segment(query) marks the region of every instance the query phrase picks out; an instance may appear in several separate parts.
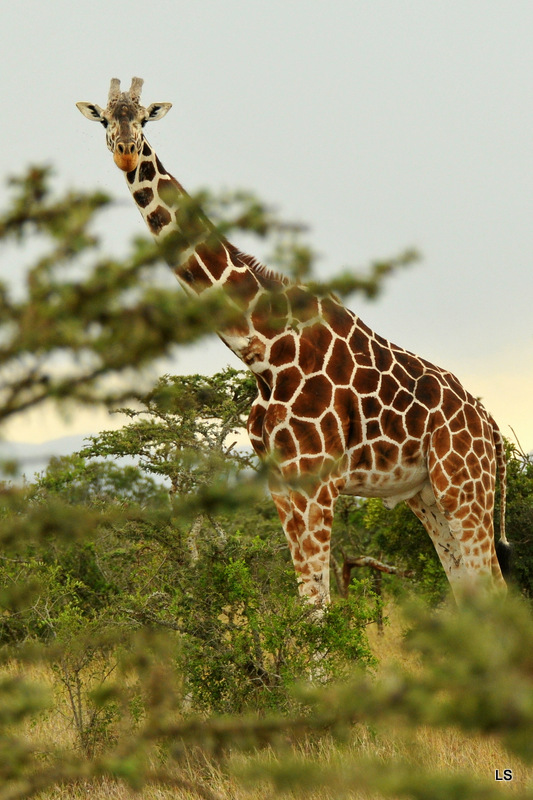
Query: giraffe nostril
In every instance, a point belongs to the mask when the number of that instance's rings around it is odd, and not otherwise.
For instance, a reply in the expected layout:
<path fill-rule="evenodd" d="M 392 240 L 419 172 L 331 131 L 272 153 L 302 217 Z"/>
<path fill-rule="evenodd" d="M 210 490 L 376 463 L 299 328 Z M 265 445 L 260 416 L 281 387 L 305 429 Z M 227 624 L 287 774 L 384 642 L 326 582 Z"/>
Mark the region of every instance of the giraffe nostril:
<path fill-rule="evenodd" d="M 121 155 L 133 155 L 136 151 L 136 147 L 134 142 L 118 142 L 116 146 L 117 152 Z"/>

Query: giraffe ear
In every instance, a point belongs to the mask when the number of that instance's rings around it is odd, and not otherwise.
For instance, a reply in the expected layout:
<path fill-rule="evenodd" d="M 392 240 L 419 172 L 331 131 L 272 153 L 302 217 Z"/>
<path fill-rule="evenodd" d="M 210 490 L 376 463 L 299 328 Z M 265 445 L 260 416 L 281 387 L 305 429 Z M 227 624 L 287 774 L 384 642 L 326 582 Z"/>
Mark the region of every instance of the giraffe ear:
<path fill-rule="evenodd" d="M 107 120 L 105 118 L 103 109 L 97 105 L 86 102 L 79 102 L 75 105 L 85 117 L 91 120 L 98 121 L 105 125 L 107 124 Z"/>
<path fill-rule="evenodd" d="M 165 102 L 167 103 L 154 103 L 149 106 L 146 110 L 145 122 L 154 121 L 158 120 L 165 116 L 172 106 L 172 103 Z"/>

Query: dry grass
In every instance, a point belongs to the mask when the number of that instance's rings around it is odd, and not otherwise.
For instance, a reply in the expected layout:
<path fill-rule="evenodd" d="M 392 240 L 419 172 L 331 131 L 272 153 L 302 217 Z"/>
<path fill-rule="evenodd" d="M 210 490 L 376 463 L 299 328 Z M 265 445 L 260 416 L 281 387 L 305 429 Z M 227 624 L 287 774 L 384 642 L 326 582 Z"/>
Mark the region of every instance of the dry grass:
<path fill-rule="evenodd" d="M 438 730 L 424 727 L 409 736 L 403 731 L 389 729 L 376 734 L 363 725 L 354 727 L 350 740 L 341 745 L 324 736 L 321 740 L 301 742 L 294 752 L 297 757 L 340 769 L 362 757 L 377 758 L 385 764 L 389 759 L 402 758 L 412 764 L 414 770 L 422 768 L 446 772 L 465 772 L 487 780 L 494 780 L 494 770 L 513 769 L 513 782 L 499 784 L 503 792 L 512 792 L 533 786 L 533 769 L 525 766 L 505 752 L 496 740 L 467 735 L 456 729 Z M 243 786 L 230 776 L 232 772 L 239 772 L 249 766 L 251 757 L 238 754 L 230 758 L 226 770 L 198 755 L 192 755 L 175 777 L 195 783 L 199 778 L 217 796 L 225 800 L 271 800 L 274 795 L 269 785 Z M 133 797 L 128 788 L 107 779 L 55 788 L 39 795 L 39 800 L 128 800 Z M 375 632 L 370 632 L 371 644 L 382 665 L 395 661 L 415 671 L 419 668 L 415 660 L 401 650 L 402 629 L 400 621 L 393 614 L 382 638 Z M 59 746 L 68 748 L 74 746 L 74 735 L 60 709 L 42 716 L 37 723 L 27 724 L 27 738 L 33 742 L 53 742 Z M 164 788 L 152 786 L 133 796 L 144 800 L 196 800 L 197 794 L 175 787 Z M 52 676 L 42 668 L 34 667 L 28 678 L 52 686 Z M 275 766 L 278 756 L 272 751 L 265 751 L 257 757 L 263 764 Z M 317 791 L 306 795 L 307 800 L 325 800 L 331 797 L 330 793 Z M 354 800 L 375 800 L 371 794 L 353 793 Z"/>

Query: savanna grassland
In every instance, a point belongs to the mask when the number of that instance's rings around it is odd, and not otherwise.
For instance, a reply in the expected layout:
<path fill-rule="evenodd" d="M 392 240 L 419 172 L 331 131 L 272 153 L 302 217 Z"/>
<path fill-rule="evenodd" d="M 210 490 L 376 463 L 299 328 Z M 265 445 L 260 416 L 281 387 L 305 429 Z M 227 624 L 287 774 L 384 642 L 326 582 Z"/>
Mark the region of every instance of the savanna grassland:
<path fill-rule="evenodd" d="M 378 724 L 361 722 L 350 725 L 341 735 L 312 731 L 300 736 L 287 735 L 285 740 L 243 753 L 239 745 L 234 752 L 230 740 L 225 744 L 224 751 L 216 756 L 199 746 L 194 746 L 182 753 L 179 762 L 165 772 L 164 780 L 159 782 L 166 759 L 164 746 L 146 755 L 155 780 L 133 791 L 131 774 L 125 782 L 107 776 L 67 780 L 35 795 L 41 800 L 124 799 L 136 796 L 147 800 L 168 799 L 189 800 L 200 797 L 240 800 L 267 800 L 275 796 L 304 796 L 313 800 L 342 797 L 366 800 L 387 796 L 425 796 L 460 797 L 450 789 L 448 793 L 420 794 L 420 787 L 416 788 L 416 776 L 420 774 L 451 778 L 466 775 L 490 785 L 494 792 L 522 796 L 533 783 L 533 769 L 504 747 L 499 736 L 483 735 L 465 732 L 457 726 L 412 725 L 396 720 Z M 38 750 L 42 744 L 68 752 L 79 748 L 68 698 L 58 686 L 55 673 L 41 665 L 23 668 L 26 677 L 51 689 L 54 699 L 52 708 L 28 720 L 24 727 L 23 740 Z M 419 655 L 405 650 L 403 644 L 405 628 L 397 609 L 388 607 L 388 623 L 382 636 L 371 625 L 368 632 L 372 652 L 379 662 L 373 671 L 377 680 L 394 665 L 414 676 L 423 671 Z M 404 788 L 398 795 L 366 788 L 359 789 L 346 787 L 346 781 L 357 784 L 357 770 L 364 771 L 366 762 L 371 765 L 368 776 L 360 784 L 373 783 L 376 769 L 394 774 L 400 767 L 413 777 L 412 794 Z M 495 769 L 512 769 L 513 782 L 495 782 Z M 13 662 L 5 667 L 4 675 L 20 675 L 20 666 Z M 14 786 L 14 795 L 0 793 L 2 797 L 19 796 Z M 95 752 L 93 763 L 99 760 Z"/>

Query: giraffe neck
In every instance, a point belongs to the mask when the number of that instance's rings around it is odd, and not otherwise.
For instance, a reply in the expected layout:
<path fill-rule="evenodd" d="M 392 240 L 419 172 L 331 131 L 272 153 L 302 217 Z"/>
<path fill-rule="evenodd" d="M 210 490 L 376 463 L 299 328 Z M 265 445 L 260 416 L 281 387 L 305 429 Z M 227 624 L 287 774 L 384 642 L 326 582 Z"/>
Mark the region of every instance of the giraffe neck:
<path fill-rule="evenodd" d="M 270 293 L 283 293 L 289 283 L 286 279 L 268 270 L 251 257 L 244 254 L 220 235 L 179 183 L 167 171 L 148 142 L 144 140 L 136 169 L 126 174 L 127 183 L 133 198 L 151 233 L 162 246 L 163 254 L 182 286 L 189 295 L 197 296 L 209 289 L 221 290 L 237 316 L 233 315 L 232 322 L 217 331 L 222 340 L 258 375 L 269 366 L 263 363 L 266 341 L 269 337 L 264 325 L 273 326 L 279 334 L 279 326 L 274 317 Z M 259 316 L 261 332 L 255 327 Z"/>
<path fill-rule="evenodd" d="M 174 241 L 174 246 L 164 248 L 165 257 L 171 267 L 175 270 L 188 259 L 198 244 L 210 237 L 216 237 L 213 225 L 194 208 L 192 199 L 174 177 L 168 173 L 147 141 L 143 139 L 143 145 L 136 169 L 126 174 L 127 185 L 138 208 L 150 232 L 161 245 L 171 237 Z"/>

